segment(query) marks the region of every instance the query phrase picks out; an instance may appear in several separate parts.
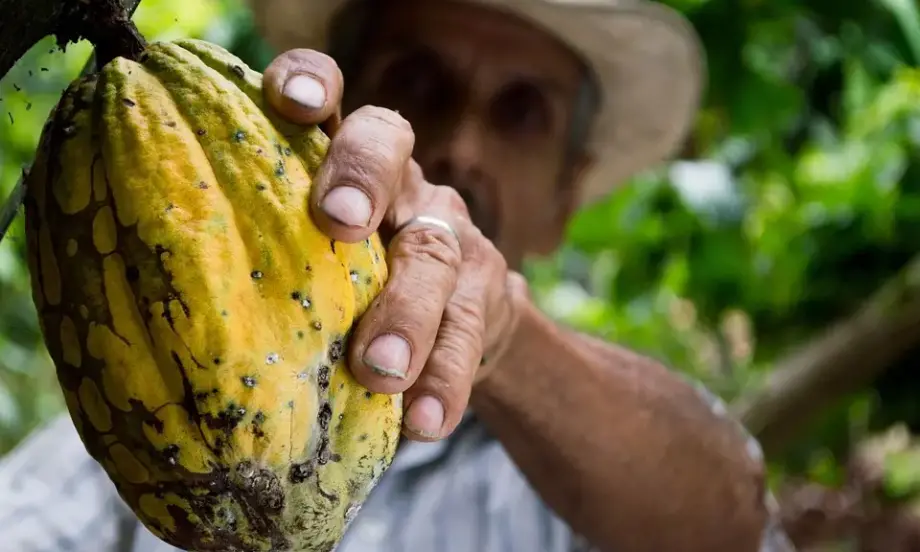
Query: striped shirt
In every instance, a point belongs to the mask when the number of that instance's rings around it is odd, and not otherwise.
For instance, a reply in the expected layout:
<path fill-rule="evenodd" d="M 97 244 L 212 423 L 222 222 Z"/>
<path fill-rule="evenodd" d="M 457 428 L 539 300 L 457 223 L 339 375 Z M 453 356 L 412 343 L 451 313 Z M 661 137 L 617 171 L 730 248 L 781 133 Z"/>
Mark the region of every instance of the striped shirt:
<path fill-rule="evenodd" d="M 540 499 L 497 440 L 492 439 L 473 415 L 467 415 L 450 438 L 434 443 L 403 442 L 392 465 L 349 528 L 337 552 L 592 552 L 591 545 L 578 537 Z M 0 552 L 178 552 L 148 532 L 124 505 L 101 467 L 87 453 L 66 413 L 32 435 L 0 462 Z M 789 552 L 794 550 L 778 526 L 772 497 L 768 497 L 773 518 L 766 527 L 760 552 Z M 720 414 L 726 413 L 723 403 L 703 390 L 702 395 Z M 760 460 L 760 446 L 751 438 L 748 450 Z"/>

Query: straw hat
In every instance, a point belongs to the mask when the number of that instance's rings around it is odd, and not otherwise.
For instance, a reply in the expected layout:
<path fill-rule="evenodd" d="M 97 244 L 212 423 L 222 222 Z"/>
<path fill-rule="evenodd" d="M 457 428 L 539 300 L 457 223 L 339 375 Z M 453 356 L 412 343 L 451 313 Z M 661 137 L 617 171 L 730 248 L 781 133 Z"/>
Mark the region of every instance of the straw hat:
<path fill-rule="evenodd" d="M 585 178 L 582 203 L 589 203 L 604 196 L 615 186 L 639 171 L 647 169 L 673 155 L 682 144 L 692 124 L 701 97 L 705 68 L 698 38 L 691 26 L 681 15 L 664 5 L 642 0 L 465 0 L 513 14 L 551 33 L 581 56 L 593 70 L 600 85 L 601 109 L 588 142 L 597 159 L 594 170 Z M 296 48 L 326 49 L 330 22 L 350 0 L 249 0 L 258 30 L 272 47 L 280 51 Z"/>

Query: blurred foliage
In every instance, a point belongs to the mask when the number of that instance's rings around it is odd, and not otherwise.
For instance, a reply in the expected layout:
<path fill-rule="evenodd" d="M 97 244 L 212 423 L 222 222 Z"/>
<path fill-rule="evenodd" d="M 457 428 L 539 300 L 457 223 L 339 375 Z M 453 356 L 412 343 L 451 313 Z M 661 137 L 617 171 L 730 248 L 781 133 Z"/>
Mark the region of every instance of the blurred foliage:
<path fill-rule="evenodd" d="M 555 257 L 533 261 L 527 269 L 536 296 L 546 310 L 567 323 L 646 352 L 702 381 L 728 400 L 758 384 L 777 359 L 856 307 L 918 252 L 911 238 L 920 232 L 920 31 L 920 17 L 914 0 L 669 0 L 690 18 L 704 39 L 711 78 L 704 107 L 682 160 L 638 176 L 607 200 L 581 213 L 570 227 L 565 247 Z M 39 340 L 22 253 L 21 226 L 0 245 L 0 455 L 62 407 L 47 355 Z M 67 82 L 78 74 L 90 50 L 82 43 L 57 52 L 48 41 L 35 47 L 0 84 L 0 193 L 6 195 L 32 156 L 43 121 Z M 833 483 L 840 477 L 839 455 L 849 449 L 853 428 L 904 420 L 911 428 L 920 424 L 920 403 L 908 400 L 918 389 L 917 377 L 907 369 L 917 361 L 918 349 L 879 384 L 827 412 L 789 456 L 772 460 L 777 473 L 802 470 L 815 480 Z M 248 13 L 234 0 L 143 0 L 135 18 L 142 32 L 152 39 L 182 35 L 206 38 L 230 48 L 256 68 L 263 68 L 273 54 L 254 33 Z M 899 469 L 891 478 L 897 488 L 910 487 L 920 476 Z"/>

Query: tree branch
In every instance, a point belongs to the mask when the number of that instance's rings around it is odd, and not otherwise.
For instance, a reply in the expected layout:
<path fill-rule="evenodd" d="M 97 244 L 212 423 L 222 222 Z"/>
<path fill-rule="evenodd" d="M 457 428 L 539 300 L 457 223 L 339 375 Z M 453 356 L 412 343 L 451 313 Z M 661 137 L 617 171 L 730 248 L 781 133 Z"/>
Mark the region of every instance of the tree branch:
<path fill-rule="evenodd" d="M 23 55 L 46 36 L 53 35 L 57 37 L 59 46 L 64 47 L 67 43 L 84 38 L 103 41 L 94 31 L 94 26 L 86 23 L 89 18 L 99 21 L 100 14 L 110 13 L 114 16 L 103 20 L 110 22 L 117 19 L 129 20 L 141 0 L 0 0 L 0 45 L 0 80 L 4 77 Z M 135 30 L 129 23 L 128 31 Z"/>
<path fill-rule="evenodd" d="M 868 385 L 904 353 L 920 342 L 920 256 L 916 256 L 894 279 L 887 283 L 856 313 L 835 325 L 784 360 L 779 362 L 762 389 L 735 402 L 732 409 L 745 425 L 760 441 L 767 454 L 778 452 L 822 409 L 839 399 Z"/>

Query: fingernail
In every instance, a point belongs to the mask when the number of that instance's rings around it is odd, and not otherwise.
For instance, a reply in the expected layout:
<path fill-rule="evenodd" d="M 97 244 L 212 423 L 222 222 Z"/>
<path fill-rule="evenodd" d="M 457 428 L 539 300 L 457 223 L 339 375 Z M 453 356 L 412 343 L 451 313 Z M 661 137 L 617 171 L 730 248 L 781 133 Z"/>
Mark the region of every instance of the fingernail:
<path fill-rule="evenodd" d="M 440 436 L 441 430 L 444 420 L 444 409 L 441 401 L 434 397 L 426 395 L 418 398 L 412 402 L 406 415 L 406 425 L 409 430 L 426 438 L 434 439 Z"/>
<path fill-rule="evenodd" d="M 318 80 L 306 75 L 293 75 L 287 82 L 283 90 L 283 94 L 293 101 L 311 109 L 321 109 L 326 104 L 326 92 L 324 87 Z"/>
<path fill-rule="evenodd" d="M 365 227 L 369 224 L 372 213 L 371 201 L 367 195 L 359 189 L 348 186 L 340 186 L 333 189 L 327 193 L 322 203 L 322 207 L 326 214 L 340 223 L 348 226 L 359 227 Z"/>
<path fill-rule="evenodd" d="M 407 341 L 401 337 L 391 334 L 385 334 L 374 339 L 365 352 L 363 361 L 376 373 L 383 376 L 405 379 L 407 373 L 411 355 L 410 347 Z"/>

